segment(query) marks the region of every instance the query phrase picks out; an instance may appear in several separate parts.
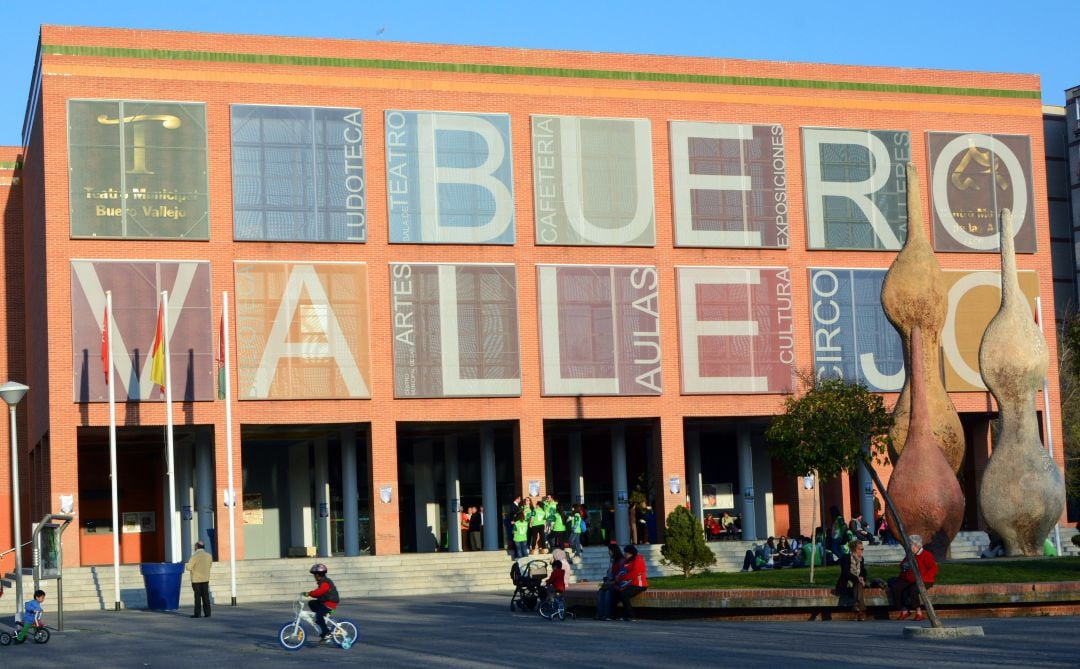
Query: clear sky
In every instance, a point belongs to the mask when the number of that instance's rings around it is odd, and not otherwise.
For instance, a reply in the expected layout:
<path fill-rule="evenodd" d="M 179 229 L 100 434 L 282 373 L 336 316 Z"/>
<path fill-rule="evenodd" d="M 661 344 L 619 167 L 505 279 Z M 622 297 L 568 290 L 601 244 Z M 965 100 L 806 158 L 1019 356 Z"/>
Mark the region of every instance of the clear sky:
<path fill-rule="evenodd" d="M 1047 0 L 1008 3 L 1003 0 L 911 0 L 907 2 L 774 0 L 770 1 L 688 0 L 665 2 L 630 0 L 550 0 L 535 3 L 504 0 L 371 2 L 367 0 L 284 2 L 277 0 L 188 0 L 178 3 L 113 0 L 103 2 L 2 0 L 0 11 L 0 43 L 5 45 L 5 66 L 0 71 L 0 145 L 19 145 L 40 24 L 361 39 L 676 55 L 1040 74 L 1045 104 L 1064 105 L 1064 90 L 1080 83 L 1080 19 L 1075 1 Z"/>

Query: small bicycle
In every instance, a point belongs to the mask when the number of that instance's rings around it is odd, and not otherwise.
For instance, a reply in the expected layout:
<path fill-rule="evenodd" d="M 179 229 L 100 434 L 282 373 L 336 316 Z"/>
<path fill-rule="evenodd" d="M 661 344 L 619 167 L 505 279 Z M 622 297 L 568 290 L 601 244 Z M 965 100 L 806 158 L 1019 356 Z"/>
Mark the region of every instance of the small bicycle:
<path fill-rule="evenodd" d="M 557 618 L 562 622 L 568 615 L 572 619 L 576 619 L 576 615 L 572 612 L 567 610 L 564 597 L 561 593 L 553 592 L 550 596 L 542 600 L 539 604 L 538 611 L 541 616 L 552 621 Z"/>
<path fill-rule="evenodd" d="M 51 636 L 49 629 L 43 625 L 31 625 L 24 630 L 24 624 L 20 621 L 15 623 L 13 632 L 0 631 L 0 646 L 6 646 L 12 643 L 19 644 L 23 643 L 27 637 L 32 638 L 35 643 L 42 644 L 47 643 Z"/>
<path fill-rule="evenodd" d="M 307 595 L 296 598 L 293 606 L 296 619 L 280 627 L 279 640 L 282 646 L 291 651 L 297 650 L 303 646 L 307 638 L 303 623 L 307 623 L 308 627 L 314 630 L 318 629 L 315 620 L 315 613 L 306 607 Z M 347 620 L 338 621 L 333 619 L 330 612 L 325 617 L 326 624 L 330 631 L 330 637 L 334 643 L 343 649 L 347 650 L 354 644 L 358 636 L 358 632 L 355 624 Z"/>

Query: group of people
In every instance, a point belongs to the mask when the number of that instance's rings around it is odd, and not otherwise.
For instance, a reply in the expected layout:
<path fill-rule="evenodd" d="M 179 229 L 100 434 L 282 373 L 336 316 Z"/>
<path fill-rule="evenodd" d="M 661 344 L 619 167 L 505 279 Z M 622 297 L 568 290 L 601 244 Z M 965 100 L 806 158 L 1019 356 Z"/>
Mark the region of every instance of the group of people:
<path fill-rule="evenodd" d="M 840 557 L 825 547 L 824 532 L 819 528 L 816 542 L 811 542 L 810 538 L 803 535 L 791 538 L 783 536 L 778 538 L 770 537 L 763 543 L 754 545 L 746 551 L 741 571 L 745 572 L 766 569 L 805 567 L 813 563 L 817 566 L 837 564 Z"/>
<path fill-rule="evenodd" d="M 913 620 L 920 621 L 925 618 L 916 581 L 915 570 L 920 574 L 926 588 L 932 587 L 939 569 L 933 554 L 924 548 L 922 536 L 913 534 L 908 537 L 915 563 L 914 568 L 906 557 L 900 564 L 900 573 L 884 582 L 879 579 L 871 580 L 863 557 L 865 548 L 862 541 L 857 539 L 851 541 L 849 549 L 840 560 L 841 572 L 835 587 L 835 593 L 851 598 L 856 621 L 866 620 L 865 588 L 886 588 L 891 605 L 901 610 L 898 619 L 902 620 L 913 616 Z"/>
<path fill-rule="evenodd" d="M 584 505 L 575 504 L 567 508 L 562 505 L 549 494 L 542 498 L 515 498 L 511 513 L 511 530 L 514 558 L 520 558 L 539 553 L 546 553 L 556 548 L 570 548 L 576 556 L 581 554 L 582 536 L 587 530 L 588 516 Z"/>
<path fill-rule="evenodd" d="M 705 514 L 703 524 L 703 529 L 706 541 L 713 541 L 725 539 L 737 539 L 741 534 L 741 530 L 737 518 L 731 516 L 729 512 L 724 511 L 718 519 L 710 512 Z"/>
<path fill-rule="evenodd" d="M 460 512 L 460 523 L 461 545 L 463 551 L 478 551 L 483 550 L 484 510 L 483 506 L 468 506 Z"/>
<path fill-rule="evenodd" d="M 599 590 L 596 613 L 596 620 L 614 620 L 633 621 L 634 617 L 631 599 L 647 590 L 648 584 L 644 560 L 634 545 L 629 544 L 620 549 L 617 544 L 612 543 L 608 545 L 610 563 Z M 617 616 L 617 605 L 621 605 L 621 616 Z"/>

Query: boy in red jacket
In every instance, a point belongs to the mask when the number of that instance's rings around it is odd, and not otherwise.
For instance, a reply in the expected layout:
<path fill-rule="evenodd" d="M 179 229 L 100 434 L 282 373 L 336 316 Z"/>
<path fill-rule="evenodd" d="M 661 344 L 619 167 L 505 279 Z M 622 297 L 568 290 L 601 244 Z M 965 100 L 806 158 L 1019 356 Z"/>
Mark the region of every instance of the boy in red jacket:
<path fill-rule="evenodd" d="M 319 628 L 322 643 L 331 643 L 330 633 L 325 621 L 325 616 L 337 608 L 339 601 L 338 591 L 332 580 L 327 577 L 327 566 L 320 563 L 312 566 L 309 571 L 315 578 L 317 585 L 313 590 L 303 593 L 307 596 L 313 598 L 308 605 L 315 614 L 316 623 Z"/>

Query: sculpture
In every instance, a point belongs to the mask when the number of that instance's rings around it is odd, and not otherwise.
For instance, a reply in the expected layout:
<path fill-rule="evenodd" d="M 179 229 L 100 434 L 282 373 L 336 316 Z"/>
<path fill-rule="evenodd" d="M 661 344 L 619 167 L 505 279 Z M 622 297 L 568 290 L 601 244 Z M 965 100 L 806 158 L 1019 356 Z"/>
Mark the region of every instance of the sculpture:
<path fill-rule="evenodd" d="M 907 373 L 894 410 L 894 425 L 890 432 L 890 457 L 895 463 L 904 449 L 908 438 L 911 404 L 911 388 L 914 372 L 910 331 L 917 326 L 921 329 L 923 340 L 922 371 L 930 428 L 954 473 L 959 473 L 965 450 L 963 430 L 957 411 L 944 387 L 940 374 L 940 335 L 947 316 L 947 293 L 939 266 L 926 235 L 918 174 L 913 164 L 907 163 L 908 205 L 908 233 L 904 246 L 893 262 L 884 280 L 881 293 L 881 303 L 886 316 L 897 330 L 903 342 L 904 360 Z"/>
<path fill-rule="evenodd" d="M 931 414 L 927 399 L 921 326 L 916 325 L 909 331 L 913 366 L 910 370 L 910 411 L 905 450 L 895 462 L 888 486 L 889 496 L 908 533 L 920 534 L 924 540 L 924 547 L 938 559 L 944 559 L 962 523 L 965 505 L 965 499 L 958 481 L 931 428 Z M 891 513 L 889 519 L 890 527 L 899 527 Z"/>
<path fill-rule="evenodd" d="M 1001 260 L 1001 307 L 984 332 L 979 351 L 981 376 L 999 406 L 998 428 L 991 456 L 980 483 L 979 509 L 988 526 L 1003 538 L 1007 555 L 1042 555 L 1044 539 L 1062 514 L 1065 502 L 1065 487 L 1062 474 L 1041 443 L 1034 396 L 1042 386 L 1049 361 L 1046 342 L 1019 287 L 1014 250 L 1011 213 L 1007 208 L 1000 214 Z"/>

